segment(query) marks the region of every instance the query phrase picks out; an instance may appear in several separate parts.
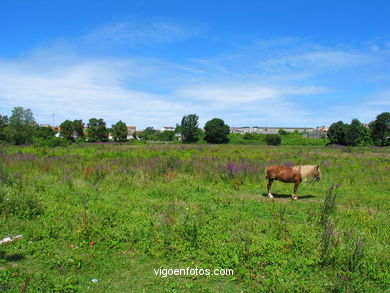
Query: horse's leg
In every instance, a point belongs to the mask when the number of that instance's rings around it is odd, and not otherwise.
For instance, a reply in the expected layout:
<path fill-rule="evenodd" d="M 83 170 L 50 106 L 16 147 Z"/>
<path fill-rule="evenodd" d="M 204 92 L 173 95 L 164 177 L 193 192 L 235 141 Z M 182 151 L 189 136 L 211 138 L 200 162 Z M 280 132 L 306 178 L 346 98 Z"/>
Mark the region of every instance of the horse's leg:
<path fill-rule="evenodd" d="M 298 187 L 300 183 L 301 182 L 295 182 L 294 189 L 294 193 L 292 197 L 293 200 L 297 200 L 298 199 L 297 197 L 297 193 Z"/>
<path fill-rule="evenodd" d="M 269 179 L 267 186 L 268 196 L 269 198 L 273 198 L 273 196 L 270 191 L 273 181 L 272 179 Z"/>

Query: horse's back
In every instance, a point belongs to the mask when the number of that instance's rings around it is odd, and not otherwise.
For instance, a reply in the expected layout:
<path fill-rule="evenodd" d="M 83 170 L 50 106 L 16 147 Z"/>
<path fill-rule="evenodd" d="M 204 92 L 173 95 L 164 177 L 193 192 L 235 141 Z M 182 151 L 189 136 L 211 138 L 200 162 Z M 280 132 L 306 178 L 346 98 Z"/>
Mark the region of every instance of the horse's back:
<path fill-rule="evenodd" d="M 265 177 L 270 180 L 279 180 L 283 182 L 294 182 L 300 179 L 299 173 L 295 172 L 295 168 L 281 166 L 273 165 L 274 166 L 270 166 L 265 169 Z"/>
<path fill-rule="evenodd" d="M 277 179 L 277 177 L 281 170 L 281 168 L 285 168 L 282 166 L 273 165 L 271 166 L 266 167 L 265 171 L 265 175 L 267 179 Z"/>

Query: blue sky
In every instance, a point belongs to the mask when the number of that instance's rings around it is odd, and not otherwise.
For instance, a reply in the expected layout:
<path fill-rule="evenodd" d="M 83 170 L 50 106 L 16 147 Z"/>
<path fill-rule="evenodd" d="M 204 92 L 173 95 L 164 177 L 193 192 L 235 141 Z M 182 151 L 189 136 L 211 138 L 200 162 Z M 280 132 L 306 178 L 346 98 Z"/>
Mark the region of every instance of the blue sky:
<path fill-rule="evenodd" d="M 201 125 L 215 117 L 221 118 L 231 126 L 298 126 L 315 127 L 341 120 L 348 122 L 355 117 L 366 123 L 382 112 L 390 110 L 390 1 L 141 1 L 96 1 L 70 0 L 64 1 L 0 0 L 0 114 L 9 116 L 13 107 L 20 106 L 31 108 L 38 123 L 51 123 L 53 112 L 56 125 L 67 119 L 104 118 L 109 126 L 119 120 L 138 128 L 172 126 L 180 122 L 183 114 L 198 113 Z"/>

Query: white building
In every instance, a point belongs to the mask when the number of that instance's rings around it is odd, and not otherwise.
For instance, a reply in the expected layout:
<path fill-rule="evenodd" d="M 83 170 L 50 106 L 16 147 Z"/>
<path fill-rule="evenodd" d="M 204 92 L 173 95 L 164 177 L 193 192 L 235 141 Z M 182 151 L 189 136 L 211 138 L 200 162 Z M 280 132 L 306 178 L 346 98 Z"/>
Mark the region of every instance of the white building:
<path fill-rule="evenodd" d="M 166 127 L 162 127 L 158 130 L 162 132 L 165 131 L 174 131 L 175 129 L 175 127 L 165 126 Z"/>
<path fill-rule="evenodd" d="M 268 134 L 275 134 L 279 133 L 279 130 L 282 129 L 289 133 L 294 133 L 292 132 L 298 131 L 299 133 L 306 132 L 311 132 L 315 129 L 314 128 L 304 127 L 265 127 L 267 126 L 260 127 L 256 126 L 252 127 L 247 126 L 243 127 L 231 127 L 231 133 L 236 133 L 243 134 L 247 133 Z"/>

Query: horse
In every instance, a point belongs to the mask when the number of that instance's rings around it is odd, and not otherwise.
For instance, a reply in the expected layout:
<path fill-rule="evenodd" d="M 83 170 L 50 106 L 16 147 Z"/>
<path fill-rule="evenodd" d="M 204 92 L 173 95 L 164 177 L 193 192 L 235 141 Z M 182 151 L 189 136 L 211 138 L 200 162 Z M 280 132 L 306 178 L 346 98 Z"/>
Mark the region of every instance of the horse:
<path fill-rule="evenodd" d="M 308 178 L 314 178 L 318 182 L 320 179 L 320 169 L 318 165 L 305 165 L 288 167 L 280 166 L 273 165 L 266 168 L 265 171 L 265 176 L 268 180 L 267 189 L 269 198 L 274 198 L 270 191 L 272 184 L 274 180 L 278 180 L 285 183 L 294 183 L 294 192 L 292 196 L 292 200 L 297 200 L 297 192 L 299 184 L 303 181 Z"/>

